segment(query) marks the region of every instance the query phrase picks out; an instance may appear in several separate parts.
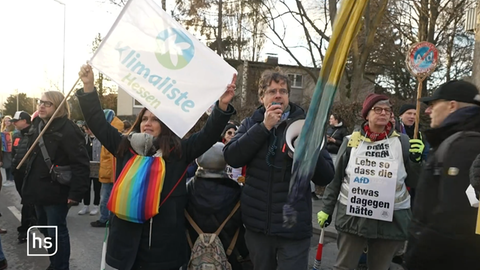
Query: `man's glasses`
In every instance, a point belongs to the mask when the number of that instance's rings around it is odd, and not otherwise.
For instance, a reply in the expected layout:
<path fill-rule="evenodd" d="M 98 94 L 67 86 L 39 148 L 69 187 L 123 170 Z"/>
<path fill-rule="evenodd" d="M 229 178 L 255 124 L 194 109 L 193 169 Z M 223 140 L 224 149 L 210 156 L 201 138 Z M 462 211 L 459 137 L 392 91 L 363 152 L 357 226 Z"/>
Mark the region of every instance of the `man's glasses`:
<path fill-rule="evenodd" d="M 39 99 L 38 101 L 37 99 L 37 103 L 40 107 L 42 105 L 48 108 L 49 106 L 50 108 L 53 104 L 52 102 L 48 101 L 44 101 Z"/>
<path fill-rule="evenodd" d="M 384 110 L 385 112 L 385 114 L 390 115 L 392 113 L 392 109 L 390 108 L 389 108 L 373 107 L 372 110 L 377 114 L 381 114 Z"/>
<path fill-rule="evenodd" d="M 273 96 L 277 94 L 277 92 L 281 95 L 286 95 L 288 94 L 288 90 L 283 88 L 278 90 L 274 89 L 270 89 L 265 91 L 266 95 L 271 96 Z"/>

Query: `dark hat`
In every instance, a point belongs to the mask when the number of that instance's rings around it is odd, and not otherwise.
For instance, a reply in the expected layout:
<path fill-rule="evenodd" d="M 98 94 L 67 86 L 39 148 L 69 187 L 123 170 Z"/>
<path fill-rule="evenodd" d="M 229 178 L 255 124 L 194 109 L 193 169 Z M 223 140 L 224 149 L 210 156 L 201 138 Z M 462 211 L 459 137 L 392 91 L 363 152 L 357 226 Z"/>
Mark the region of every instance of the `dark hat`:
<path fill-rule="evenodd" d="M 362 107 L 362 116 L 365 120 L 369 112 L 376 103 L 383 100 L 389 100 L 389 98 L 388 97 L 384 95 L 371 93 L 371 94 L 368 95 L 365 100 Z"/>
<path fill-rule="evenodd" d="M 224 144 L 219 142 L 215 143 L 212 147 L 199 157 L 197 159 L 197 164 L 204 169 L 214 171 L 224 171 L 226 166 L 226 162 L 225 162 L 223 154 L 223 150 Z"/>
<path fill-rule="evenodd" d="M 431 101 L 442 100 L 455 101 L 474 104 L 480 105 L 480 95 L 477 87 L 473 84 L 466 81 L 460 80 L 453 80 L 440 85 L 435 91 L 432 96 L 421 98 L 418 100 L 428 105 Z"/>
<path fill-rule="evenodd" d="M 416 105 L 414 104 L 403 104 L 400 108 L 399 113 L 398 115 L 400 116 L 407 111 L 412 109 L 416 110 Z"/>
<path fill-rule="evenodd" d="M 230 123 L 226 125 L 222 133 L 221 134 L 222 139 L 224 137 L 226 132 L 230 129 L 232 128 L 236 131 L 238 129 L 236 125 L 232 124 L 230 124 Z"/>
<path fill-rule="evenodd" d="M 31 123 L 31 117 L 27 112 L 23 111 L 17 111 L 13 117 L 10 121 L 11 122 L 16 122 L 20 120 L 26 120 L 27 123 Z"/>

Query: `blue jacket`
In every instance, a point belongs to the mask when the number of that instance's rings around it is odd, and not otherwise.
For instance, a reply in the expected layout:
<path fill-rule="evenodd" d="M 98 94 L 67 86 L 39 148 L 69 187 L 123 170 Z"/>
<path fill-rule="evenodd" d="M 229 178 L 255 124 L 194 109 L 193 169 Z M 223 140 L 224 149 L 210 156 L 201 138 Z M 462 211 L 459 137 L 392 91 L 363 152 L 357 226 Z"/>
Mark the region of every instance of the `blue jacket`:
<path fill-rule="evenodd" d="M 277 127 L 269 131 L 263 124 L 265 110 L 263 106 L 256 110 L 250 118 L 246 118 L 242 123 L 235 136 L 224 148 L 224 156 L 227 163 L 233 167 L 242 167 L 246 165 L 246 180 L 241 199 L 242 220 L 247 228 L 253 231 L 293 239 L 304 239 L 312 236 L 312 207 L 310 190 L 305 190 L 305 198 L 295 206 L 298 213 L 297 224 L 289 229 L 283 227 L 283 207 L 287 201 L 293 159 L 289 157 L 285 147 L 284 131 L 291 120 L 305 117 L 305 112 L 297 105 L 290 103 L 290 118 L 283 122 Z M 312 181 L 318 185 L 326 185 L 333 179 L 334 173 L 333 163 L 327 151 L 322 149 Z"/>

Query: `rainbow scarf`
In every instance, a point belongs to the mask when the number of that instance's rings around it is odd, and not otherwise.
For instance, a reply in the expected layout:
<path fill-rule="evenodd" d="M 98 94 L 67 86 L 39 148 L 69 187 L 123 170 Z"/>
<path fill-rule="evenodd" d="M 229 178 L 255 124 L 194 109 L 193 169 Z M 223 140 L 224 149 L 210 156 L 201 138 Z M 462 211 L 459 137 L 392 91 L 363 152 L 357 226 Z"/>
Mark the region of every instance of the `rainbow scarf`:
<path fill-rule="evenodd" d="M 165 175 L 165 163 L 163 158 L 146 156 L 134 155 L 126 164 L 115 183 L 114 184 L 107 206 L 109 210 L 115 214 L 118 218 L 135 223 L 143 223 L 159 213 L 160 197 L 163 187 Z"/>
<path fill-rule="evenodd" d="M 1 132 L 1 138 L 2 144 L 1 148 L 2 147 L 1 151 L 6 152 L 11 152 L 12 150 L 12 143 L 13 133 L 15 132 Z"/>

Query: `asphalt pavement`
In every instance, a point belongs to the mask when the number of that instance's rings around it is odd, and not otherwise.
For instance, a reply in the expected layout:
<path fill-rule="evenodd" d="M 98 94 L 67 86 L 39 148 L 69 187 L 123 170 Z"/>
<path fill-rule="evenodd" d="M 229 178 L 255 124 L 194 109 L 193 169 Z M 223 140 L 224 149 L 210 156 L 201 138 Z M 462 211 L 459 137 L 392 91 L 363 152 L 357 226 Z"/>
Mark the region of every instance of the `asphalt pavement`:
<path fill-rule="evenodd" d="M 27 244 L 17 244 L 17 234 L 16 229 L 19 225 L 20 213 L 20 199 L 14 187 L 3 187 L 0 193 L 0 213 L 3 215 L 0 218 L 0 228 L 7 229 L 8 233 L 0 236 L 1 238 L 3 249 L 9 264 L 8 270 L 43 270 L 47 268 L 49 264 L 48 257 L 31 257 L 27 256 Z M 98 219 L 98 215 L 94 216 L 86 215 L 80 216 L 77 212 L 81 209 L 82 205 L 73 207 L 69 211 L 67 218 L 67 222 L 69 230 L 71 246 L 70 270 L 93 270 L 100 269 L 102 246 L 105 235 L 105 228 L 92 228 L 89 223 Z M 336 244 L 336 237 L 337 233 L 333 224 L 326 228 L 321 267 L 322 270 L 328 270 L 332 269 L 337 256 L 338 250 Z M 320 208 L 320 201 L 313 201 L 312 223 L 314 230 L 314 234 L 311 240 L 311 245 L 309 257 L 309 269 L 311 270 L 315 259 L 320 231 L 316 222 L 316 214 Z M 401 270 L 398 266 L 392 265 L 391 270 Z M 107 266 L 106 270 L 111 270 L 115 268 Z"/>

